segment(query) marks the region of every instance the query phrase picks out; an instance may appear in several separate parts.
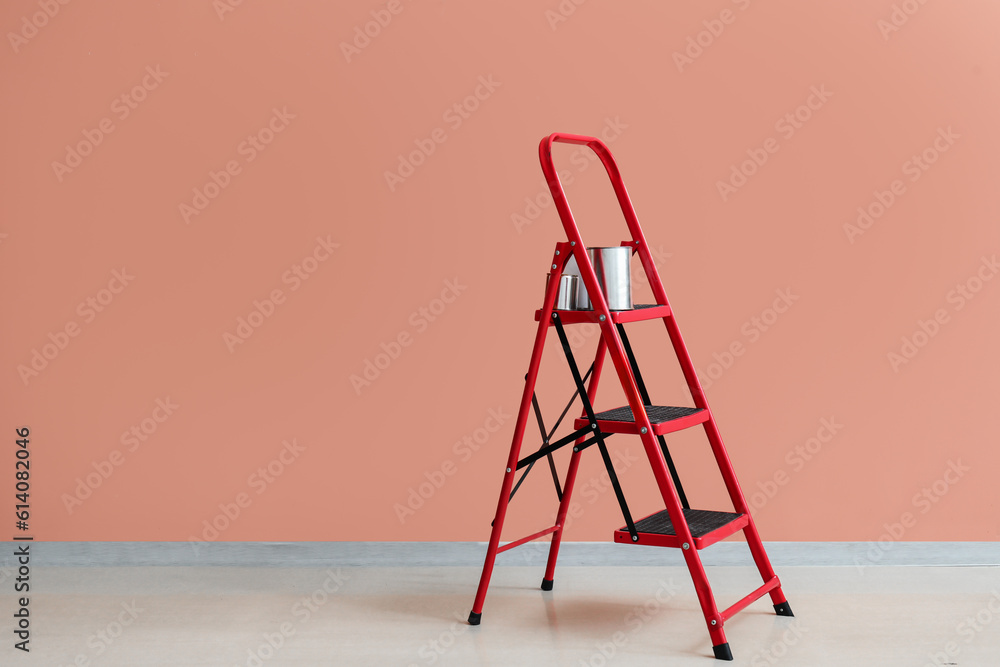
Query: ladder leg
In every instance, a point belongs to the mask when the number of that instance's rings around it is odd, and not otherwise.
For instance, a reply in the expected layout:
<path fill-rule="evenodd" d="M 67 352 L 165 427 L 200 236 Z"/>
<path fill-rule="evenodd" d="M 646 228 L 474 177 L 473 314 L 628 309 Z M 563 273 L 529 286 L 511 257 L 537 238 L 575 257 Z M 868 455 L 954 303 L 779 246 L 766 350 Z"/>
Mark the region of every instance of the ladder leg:
<path fill-rule="evenodd" d="M 724 621 L 719 610 L 709 581 L 683 512 L 682 506 L 654 436 L 649 432 L 640 436 L 650 462 L 661 495 L 678 537 L 689 546 L 681 550 L 691 577 L 706 623 L 716 657 L 720 659 L 732 660 L 732 655 L 723 629 Z"/>
<path fill-rule="evenodd" d="M 731 463 L 713 417 L 704 423 L 706 433 L 736 512 L 746 514 L 748 522 L 743 531 L 749 548 L 763 581 L 766 582 L 777 577 L 766 553 Z M 780 584 L 769 591 L 773 606 L 778 615 L 793 616 Z"/>
<path fill-rule="evenodd" d="M 478 625 L 481 620 L 482 610 L 494 566 L 505 517 L 516 473 L 516 466 L 519 455 L 535 382 L 541 354 L 537 360 L 534 356 L 525 382 L 525 387 L 520 408 L 495 515 L 482 574 L 472 610 L 469 617 L 469 624 Z M 539 332 L 535 346 L 540 351 L 544 342 L 545 334 L 544 330 Z"/>
<path fill-rule="evenodd" d="M 687 547 L 681 549 L 692 579 L 713 645 L 716 658 L 732 660 L 732 655 L 723 629 L 724 621 L 718 608 L 709 582 L 683 511 L 683 507 L 667 466 L 664 454 L 660 449 L 644 406 L 643 400 L 627 359 L 627 354 L 616 329 L 607 322 L 602 322 L 602 331 L 608 343 L 609 354 L 622 382 L 622 386 L 637 425 L 640 429 L 640 437 L 661 496 L 675 529 L 676 534 Z"/>
<path fill-rule="evenodd" d="M 543 305 L 529 364 L 509 454 L 484 565 L 473 607 L 468 620 L 471 625 L 477 625 L 481 622 L 482 610 L 498 551 L 500 539 L 512 487 L 514 483 L 518 458 L 528 417 L 532 409 L 531 405 L 547 332 L 559 287 L 559 277 L 566 260 L 566 251 L 570 246 L 565 243 L 559 243 L 552 261 L 552 269 L 546 290 Z"/>
<path fill-rule="evenodd" d="M 552 536 L 547 564 L 541 587 L 545 590 L 551 590 L 553 586 L 554 574 L 556 563 L 578 469 L 580 457 L 583 453 L 574 449 L 571 458 L 555 523 L 557 529 Z M 599 341 L 592 372 L 587 391 L 588 398 L 593 403 L 596 393 L 606 351 L 606 344 L 602 336 Z M 577 446 L 584 440 L 586 436 L 582 436 L 575 441 Z"/>
<path fill-rule="evenodd" d="M 713 415 L 704 424 L 705 432 L 736 512 L 746 514 L 748 522 L 744 532 L 752 556 L 762 578 L 766 582 L 776 577 L 759 535 L 724 445 Z M 665 326 L 695 404 L 699 408 L 709 409 L 706 398 L 675 318 L 672 315 L 663 319 Z M 769 591 L 776 612 L 780 615 L 791 616 L 792 612 L 779 585 Z"/>

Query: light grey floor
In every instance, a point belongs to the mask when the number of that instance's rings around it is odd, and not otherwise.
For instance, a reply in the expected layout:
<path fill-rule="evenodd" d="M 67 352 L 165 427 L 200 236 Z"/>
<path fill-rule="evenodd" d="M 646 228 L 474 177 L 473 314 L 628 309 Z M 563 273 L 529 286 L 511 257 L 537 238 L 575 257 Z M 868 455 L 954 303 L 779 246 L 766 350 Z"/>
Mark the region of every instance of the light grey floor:
<path fill-rule="evenodd" d="M 32 569 L 30 655 L 13 649 L 14 598 L 11 579 L 3 583 L 0 665 L 235 665 L 255 667 L 279 665 L 555 665 L 600 667 L 606 665 L 713 665 L 710 642 L 687 571 L 681 567 L 563 567 L 558 570 L 554 592 L 541 592 L 539 566 L 497 567 L 480 627 L 465 624 L 479 574 L 479 567 L 342 567 L 338 568 L 216 567 L 37 567 Z M 725 627 L 738 665 L 1000 665 L 1000 567 L 817 567 L 785 566 L 778 572 L 797 618 L 776 617 L 765 598 L 737 615 Z M 721 605 L 737 600 L 759 583 L 752 567 L 709 567 L 709 575 Z"/>

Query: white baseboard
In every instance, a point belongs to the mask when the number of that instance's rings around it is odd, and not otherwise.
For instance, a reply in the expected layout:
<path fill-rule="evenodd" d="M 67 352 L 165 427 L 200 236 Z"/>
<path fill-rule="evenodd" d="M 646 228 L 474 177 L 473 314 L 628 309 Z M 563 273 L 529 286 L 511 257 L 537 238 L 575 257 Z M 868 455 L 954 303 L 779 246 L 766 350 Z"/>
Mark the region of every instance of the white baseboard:
<path fill-rule="evenodd" d="M 392 567 L 419 566 L 482 566 L 487 544 L 479 542 L 346 542 L 218 542 L 195 545 L 185 542 L 31 542 L 31 563 L 39 567 L 139 566 L 209 566 L 298 567 L 349 566 Z M 774 566 L 1000 566 L 1000 542 L 767 542 L 765 547 Z M 600 542 L 564 542 L 560 551 L 559 566 L 683 566 L 683 558 L 678 550 Z M 701 552 L 705 566 L 753 565 L 745 542 L 721 542 Z M 544 565 L 548 550 L 548 541 L 527 544 L 499 555 L 497 566 Z M 0 565 L 11 566 L 11 557 L 7 556 Z"/>

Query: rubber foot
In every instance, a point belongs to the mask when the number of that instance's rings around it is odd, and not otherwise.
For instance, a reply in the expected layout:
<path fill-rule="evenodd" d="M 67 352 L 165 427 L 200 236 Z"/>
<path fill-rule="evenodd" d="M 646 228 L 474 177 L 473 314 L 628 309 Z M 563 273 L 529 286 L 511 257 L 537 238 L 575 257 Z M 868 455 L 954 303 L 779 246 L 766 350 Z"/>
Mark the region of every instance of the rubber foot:
<path fill-rule="evenodd" d="M 733 661 L 733 656 L 729 644 L 727 642 L 722 644 L 713 646 L 714 655 L 716 659 L 722 660 Z"/>
<path fill-rule="evenodd" d="M 794 615 L 792 611 L 788 602 L 787 601 L 782 603 L 773 605 L 775 610 L 776 614 L 782 616 L 793 617 Z"/>
<path fill-rule="evenodd" d="M 468 621 L 470 625 L 479 625 L 481 621 L 482 613 L 470 612 Z"/>
<path fill-rule="evenodd" d="M 543 579 L 541 586 L 541 590 L 545 591 L 549 591 L 553 590 L 553 585 L 554 581 L 550 579 Z"/>

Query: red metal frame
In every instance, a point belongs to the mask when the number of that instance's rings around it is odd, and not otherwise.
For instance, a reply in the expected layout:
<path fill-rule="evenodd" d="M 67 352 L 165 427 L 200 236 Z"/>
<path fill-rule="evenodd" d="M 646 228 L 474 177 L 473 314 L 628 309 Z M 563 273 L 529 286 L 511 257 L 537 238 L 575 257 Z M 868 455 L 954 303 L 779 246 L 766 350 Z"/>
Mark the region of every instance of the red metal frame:
<path fill-rule="evenodd" d="M 500 547 L 499 542 L 547 333 L 550 324 L 562 271 L 571 254 L 575 259 L 592 304 L 592 311 L 558 311 L 563 324 L 596 322 L 602 331 L 587 394 L 593 404 L 606 352 L 610 358 L 636 421 L 632 422 L 599 421 L 599 429 L 605 433 L 633 433 L 640 437 L 663 501 L 677 534 L 673 536 L 643 534 L 641 543 L 682 548 L 714 647 L 727 646 L 723 626 L 728 618 L 768 592 L 775 606 L 786 600 L 766 554 L 717 427 L 671 309 L 643 233 L 614 158 L 604 143 L 593 137 L 557 133 L 544 138 L 538 147 L 541 166 L 568 239 L 556 245 L 545 295 L 542 308 L 534 313 L 538 326 L 485 562 L 470 621 L 478 623 L 497 554 L 503 551 L 548 534 L 553 534 L 543 584 L 551 585 L 566 518 L 582 451 L 573 451 L 555 525 Z M 624 242 L 638 255 L 655 299 L 656 307 L 612 313 L 603 295 L 552 159 L 552 145 L 557 142 L 587 146 L 597 154 L 608 174 L 632 238 Z M 685 520 L 682 505 L 657 440 L 657 435 L 688 427 L 702 423 L 734 508 L 742 518 L 699 538 L 694 538 Z M 650 423 L 643 402 L 615 324 L 657 318 L 662 319 L 695 404 L 704 411 L 679 420 L 656 425 Z M 764 584 L 728 609 L 719 612 L 698 550 L 742 529 Z M 627 531 L 616 531 L 615 540 L 633 542 Z"/>
<path fill-rule="evenodd" d="M 508 550 L 516 547 L 544 536 L 556 532 L 561 525 L 558 524 L 532 534 L 523 538 L 519 539 L 498 547 L 497 553 L 501 553 Z"/>

